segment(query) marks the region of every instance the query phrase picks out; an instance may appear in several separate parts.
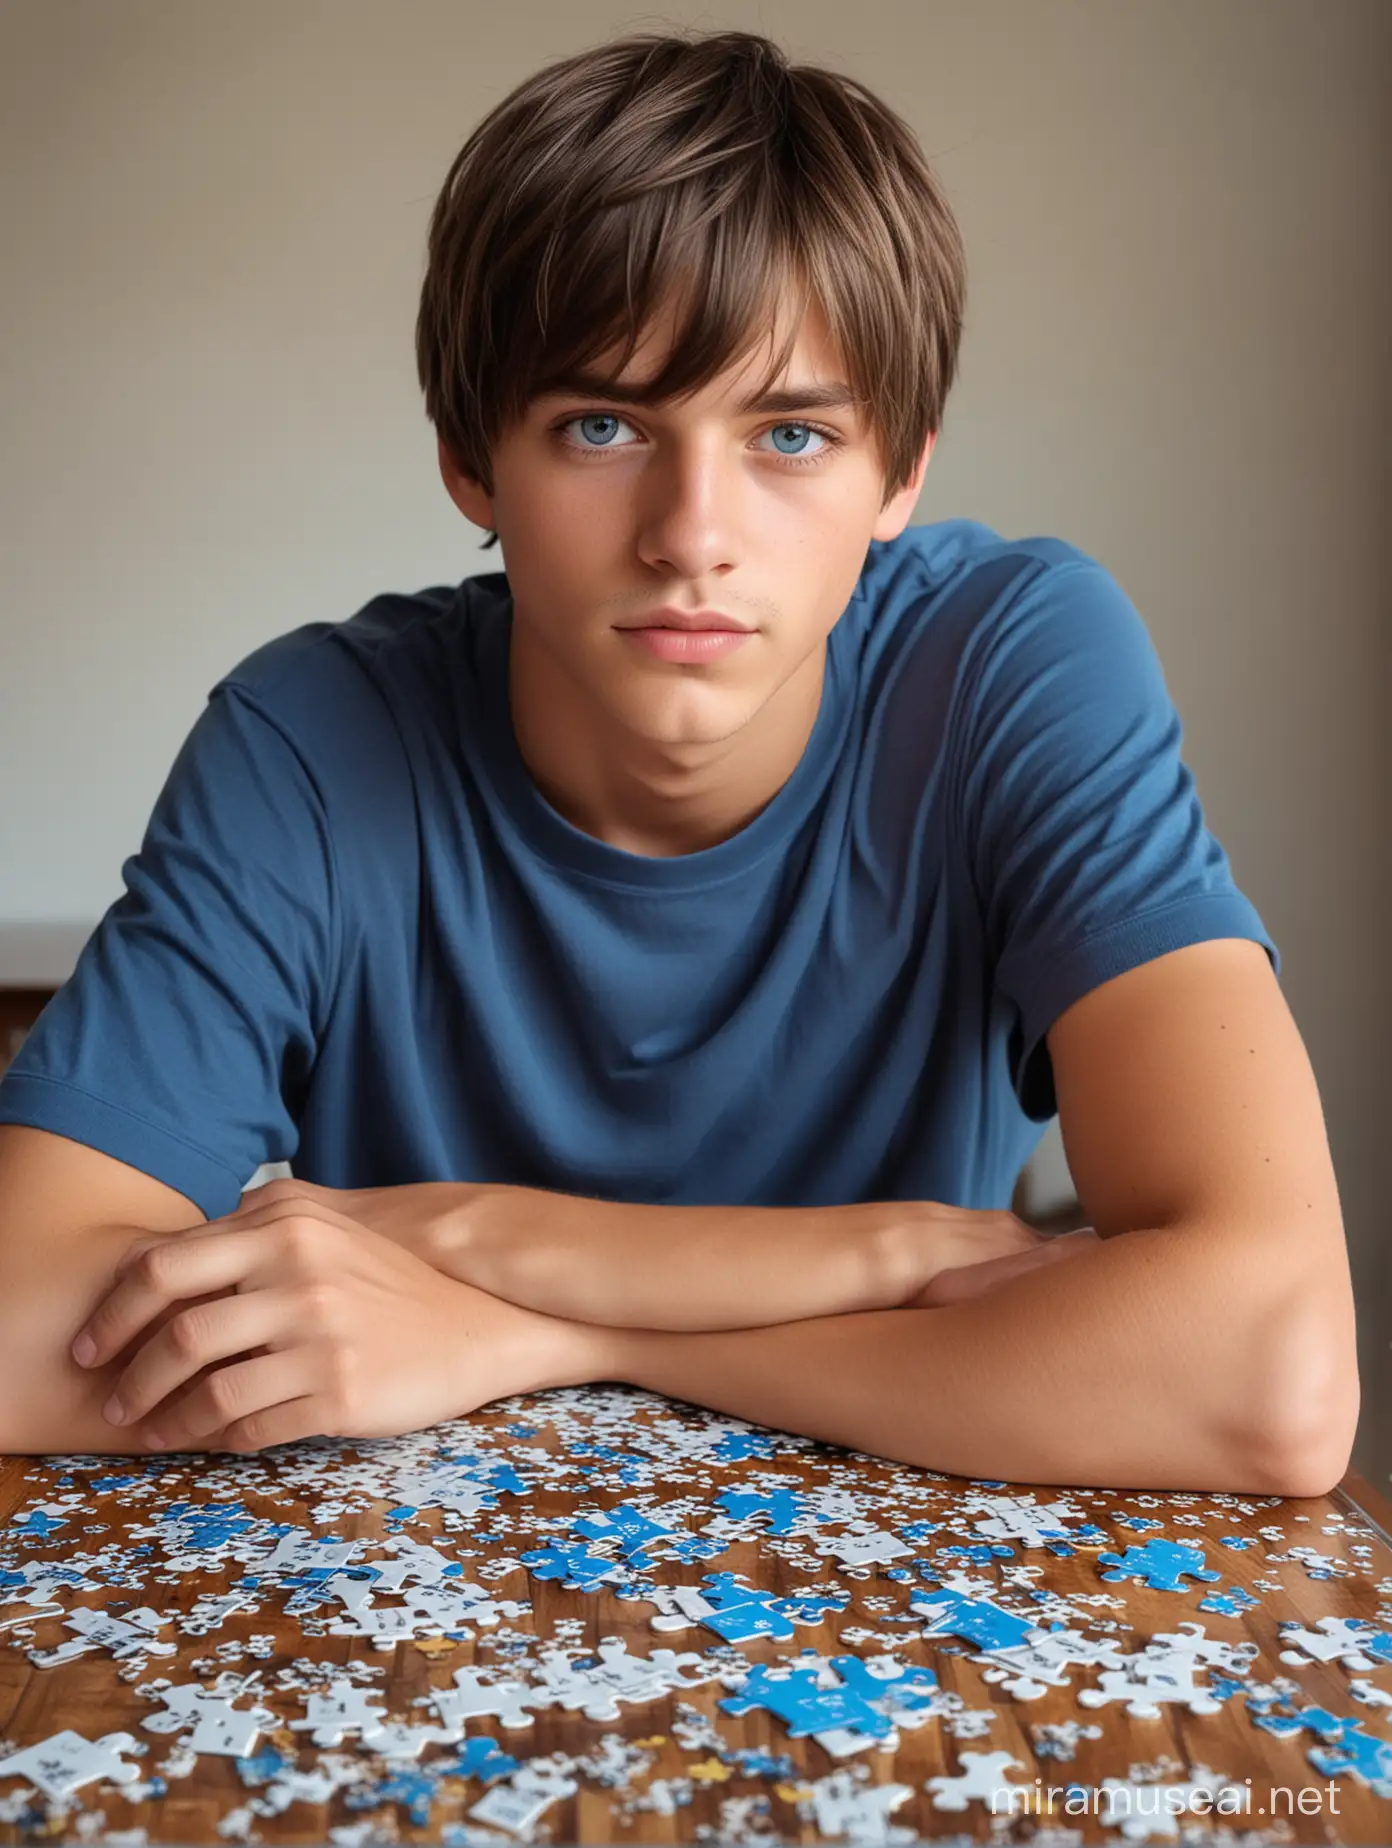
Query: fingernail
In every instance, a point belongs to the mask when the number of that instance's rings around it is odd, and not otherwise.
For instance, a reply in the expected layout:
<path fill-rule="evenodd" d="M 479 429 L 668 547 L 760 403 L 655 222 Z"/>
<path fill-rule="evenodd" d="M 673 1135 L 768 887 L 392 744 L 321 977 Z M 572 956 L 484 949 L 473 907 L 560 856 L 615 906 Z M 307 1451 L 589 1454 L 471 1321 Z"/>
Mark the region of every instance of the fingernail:
<path fill-rule="evenodd" d="M 82 1333 L 75 1340 L 71 1349 L 74 1360 L 80 1365 L 85 1366 L 90 1364 L 96 1354 L 96 1345 L 94 1340 L 88 1333 Z"/>
<path fill-rule="evenodd" d="M 149 1449 L 160 1450 L 167 1446 L 167 1441 L 163 1436 L 148 1430 L 144 1435 L 144 1442 Z"/>
<path fill-rule="evenodd" d="M 118 1425 L 125 1421 L 125 1411 L 118 1397 L 114 1395 L 106 1402 L 102 1412 L 108 1422 Z"/>

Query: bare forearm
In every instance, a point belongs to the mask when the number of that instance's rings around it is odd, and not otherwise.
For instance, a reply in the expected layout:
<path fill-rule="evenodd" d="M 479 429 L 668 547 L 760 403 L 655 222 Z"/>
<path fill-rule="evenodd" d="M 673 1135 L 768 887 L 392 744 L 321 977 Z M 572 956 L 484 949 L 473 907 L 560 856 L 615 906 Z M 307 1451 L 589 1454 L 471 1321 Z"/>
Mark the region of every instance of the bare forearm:
<path fill-rule="evenodd" d="M 152 1236 L 146 1228 L 114 1226 L 57 1234 L 61 1249 L 6 1240 L 0 1247 L 0 1454 L 139 1454 L 145 1449 L 139 1432 L 108 1423 L 101 1411 L 125 1362 L 124 1356 L 90 1372 L 78 1366 L 69 1351 L 73 1337 L 111 1284 L 116 1264 L 134 1240 Z M 172 1310 L 150 1325 L 155 1330 L 171 1317 Z"/>
<path fill-rule="evenodd" d="M 657 1206 L 606 1201 L 515 1186 L 498 1186 L 469 1201 L 461 1213 L 441 1217 L 430 1250 L 430 1261 L 450 1274 L 543 1313 L 607 1327 L 702 1331 L 760 1327 L 812 1317 L 880 1309 L 896 1304 L 927 1274 L 934 1212 L 942 1216 L 941 1262 L 951 1262 L 952 1211 L 913 1202 L 868 1202 L 826 1207 Z"/>
<path fill-rule="evenodd" d="M 1266 1493 L 1322 1493 L 1310 1465 L 1292 1457 L 1285 1423 L 1291 1355 L 1328 1335 L 1330 1319 L 1316 1323 L 1301 1290 L 1281 1290 L 1251 1275 L 1250 1245 L 1166 1228 L 1112 1237 L 1071 1262 L 1017 1277 L 977 1297 L 941 1308 L 910 1308 L 823 1318 L 755 1331 L 685 1334 L 616 1331 L 611 1352 L 617 1378 L 771 1426 L 951 1474 L 1035 1483 Z"/>

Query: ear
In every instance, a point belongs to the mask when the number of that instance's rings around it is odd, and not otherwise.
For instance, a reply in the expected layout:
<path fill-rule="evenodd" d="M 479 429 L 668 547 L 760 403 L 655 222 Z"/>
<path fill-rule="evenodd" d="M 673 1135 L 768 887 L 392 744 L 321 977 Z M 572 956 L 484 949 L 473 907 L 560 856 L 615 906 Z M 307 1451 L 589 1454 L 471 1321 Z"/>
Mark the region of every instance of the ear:
<path fill-rule="evenodd" d="M 480 527 L 491 530 L 495 528 L 491 497 L 485 493 L 477 481 L 465 472 L 441 436 L 437 436 L 438 463 L 442 480 L 453 502 L 470 522 Z"/>
<path fill-rule="evenodd" d="M 890 540 L 898 537 L 907 525 L 916 503 L 937 438 L 938 432 L 931 432 L 928 438 L 912 477 L 882 508 L 870 537 L 877 540 Z"/>

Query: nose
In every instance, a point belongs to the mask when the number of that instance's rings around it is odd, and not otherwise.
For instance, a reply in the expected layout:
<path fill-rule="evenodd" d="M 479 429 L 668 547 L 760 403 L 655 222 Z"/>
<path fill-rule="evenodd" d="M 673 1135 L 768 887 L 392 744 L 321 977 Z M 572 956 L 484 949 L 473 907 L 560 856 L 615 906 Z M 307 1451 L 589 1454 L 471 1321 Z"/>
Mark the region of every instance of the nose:
<path fill-rule="evenodd" d="M 712 443 L 703 447 L 689 446 L 656 459 L 645 472 L 641 493 L 639 551 L 645 562 L 663 573 L 694 583 L 730 570 L 737 561 L 740 493 L 737 466 Z"/>

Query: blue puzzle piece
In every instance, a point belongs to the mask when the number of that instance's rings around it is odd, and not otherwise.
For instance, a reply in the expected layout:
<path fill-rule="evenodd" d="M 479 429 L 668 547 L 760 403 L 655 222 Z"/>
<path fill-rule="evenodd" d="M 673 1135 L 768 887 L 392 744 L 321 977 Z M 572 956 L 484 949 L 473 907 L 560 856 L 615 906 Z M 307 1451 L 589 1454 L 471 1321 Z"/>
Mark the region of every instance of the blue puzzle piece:
<path fill-rule="evenodd" d="M 720 1761 L 736 1766 L 742 1776 L 768 1778 L 783 1781 L 792 1779 L 797 1771 L 793 1761 L 787 1754 L 773 1754 L 762 1748 L 726 1748 L 719 1750 Z"/>
<path fill-rule="evenodd" d="M 724 1540 L 664 1527 L 630 1504 L 620 1504 L 600 1514 L 572 1521 L 572 1530 L 594 1541 L 616 1540 L 630 1564 L 641 1570 L 650 1570 L 654 1563 L 648 1549 L 660 1547 L 663 1556 L 685 1564 L 717 1557 L 728 1549 Z"/>
<path fill-rule="evenodd" d="M 1014 1548 L 1006 1543 L 977 1543 L 947 1546 L 938 1550 L 938 1556 L 945 1559 L 963 1558 L 974 1564 L 988 1565 L 995 1557 L 1013 1557 Z"/>
<path fill-rule="evenodd" d="M 800 1738 L 814 1732 L 845 1728 L 872 1738 L 884 1738 L 892 1729 L 891 1721 L 868 1704 L 854 1689 L 846 1686 L 819 1689 L 815 1671 L 782 1671 L 776 1680 L 767 1665 L 754 1666 L 740 1692 L 717 1703 L 721 1709 L 739 1717 L 758 1707 L 774 1713 L 785 1722 L 790 1738 Z"/>
<path fill-rule="evenodd" d="M 376 1783 L 350 1788 L 345 1793 L 346 1806 L 351 1810 L 370 1808 L 386 1803 L 397 1803 L 406 1807 L 412 1824 L 420 1828 L 428 1825 L 432 1803 L 437 1792 L 437 1780 L 428 1771 L 401 1769 L 391 1773 Z"/>
<path fill-rule="evenodd" d="M 1256 1539 L 1249 1536 L 1228 1535 L 1219 1538 L 1218 1544 L 1234 1550 L 1247 1550 L 1257 1545 Z"/>
<path fill-rule="evenodd" d="M 1236 1617 L 1245 1610 L 1257 1605 L 1261 1601 L 1240 1587 L 1232 1586 L 1227 1593 L 1212 1592 L 1199 1602 L 1198 1609 Z"/>
<path fill-rule="evenodd" d="M 843 1610 L 849 1602 L 850 1592 L 827 1594 L 810 1593 L 781 1596 L 745 1584 L 732 1573 L 706 1574 L 701 1587 L 702 1596 L 716 1609 L 698 1620 L 704 1627 L 712 1629 L 726 1641 L 742 1641 L 758 1636 L 770 1636 L 777 1640 L 790 1640 L 794 1634 L 793 1620 L 808 1623 L 820 1621 L 828 1612 Z"/>
<path fill-rule="evenodd" d="M 1251 1713 L 1252 1724 L 1280 1738 L 1288 1738 L 1306 1730 L 1312 1731 L 1322 1738 L 1339 1742 L 1346 1728 L 1358 1724 L 1353 1720 L 1344 1720 L 1322 1708 L 1312 1706 L 1296 1712 L 1263 1711 Z"/>
<path fill-rule="evenodd" d="M 1151 1589 L 1179 1592 L 1189 1589 L 1182 1581 L 1188 1577 L 1210 1582 L 1218 1582 L 1222 1575 L 1204 1567 L 1202 1548 L 1198 1545 L 1153 1538 L 1140 1547 L 1130 1546 L 1123 1554 L 1107 1553 L 1099 1554 L 1099 1565 L 1110 1568 L 1099 1575 L 1108 1582 L 1134 1581 L 1144 1583 Z"/>
<path fill-rule="evenodd" d="M 732 1573 L 706 1574 L 701 1589 L 703 1597 L 716 1609 L 699 1620 L 703 1626 L 713 1630 L 727 1641 L 741 1641 L 764 1635 L 779 1640 L 790 1640 L 795 1633 L 790 1617 L 778 1608 L 781 1601 L 772 1593 L 739 1583 Z"/>
<path fill-rule="evenodd" d="M 751 1457 L 769 1458 L 777 1455 L 777 1441 L 772 1435 L 760 1433 L 735 1433 L 726 1432 L 708 1454 L 716 1461 L 736 1461 Z"/>
<path fill-rule="evenodd" d="M 485 1783 L 507 1776 L 518 1769 L 519 1762 L 504 1751 L 492 1737 L 477 1735 L 468 1738 L 454 1755 L 430 1761 L 429 1769 L 436 1777 L 443 1774 L 480 1777 Z"/>
<path fill-rule="evenodd" d="M 776 1535 L 790 1535 L 794 1525 L 808 1507 L 807 1499 L 788 1490 L 779 1489 L 768 1493 L 728 1490 L 716 1497 L 717 1504 L 734 1520 L 745 1520 L 763 1513 L 770 1518 L 765 1532 Z M 817 1520 L 825 1520 L 830 1517 L 818 1515 Z"/>
<path fill-rule="evenodd" d="M 254 1755 L 235 1758 L 235 1767 L 244 1784 L 258 1786 L 269 1782 L 293 1761 L 267 1741 L 260 1745 Z"/>
<path fill-rule="evenodd" d="M 844 1610 L 850 1602 L 849 1590 L 828 1594 L 807 1592 L 780 1596 L 776 1601 L 778 1611 L 803 1623 L 818 1621 L 830 1613 Z"/>
<path fill-rule="evenodd" d="M 572 1531 L 589 1540 L 616 1540 L 627 1557 L 632 1558 L 654 1542 L 675 1538 L 673 1531 L 652 1520 L 631 1504 L 621 1503 L 601 1514 L 574 1519 L 571 1523 Z M 642 1558 L 636 1562 L 646 1567 L 651 1561 Z"/>
<path fill-rule="evenodd" d="M 943 1523 L 921 1520 L 903 1526 L 897 1530 L 900 1537 L 911 1544 L 919 1544 L 929 1536 L 941 1530 Z"/>
<path fill-rule="evenodd" d="M 850 1654 L 832 1658 L 832 1665 L 844 1683 L 877 1711 L 884 1712 L 888 1709 L 912 1710 L 933 1705 L 938 1693 L 938 1678 L 932 1670 L 921 1666 L 910 1666 L 897 1676 L 887 1677 L 874 1674 L 862 1658 Z"/>
<path fill-rule="evenodd" d="M 1307 1752 L 1308 1761 L 1328 1777 L 1350 1772 L 1377 1795 L 1384 1798 L 1392 1798 L 1392 1741 L 1385 1741 L 1364 1733 L 1356 1722 L 1345 1726 L 1338 1745 L 1330 1748 L 1314 1747 Z"/>
<path fill-rule="evenodd" d="M 543 1548 L 523 1553 L 520 1557 L 533 1576 L 544 1581 L 562 1580 L 566 1587 L 591 1591 L 615 1570 L 615 1562 L 589 1552 L 585 1546 L 552 1540 Z"/>
<path fill-rule="evenodd" d="M 940 1590 L 929 1601 L 921 1598 L 910 1601 L 910 1611 L 926 1620 L 925 1634 L 950 1634 L 974 1644 L 983 1651 L 1015 1647 L 1025 1642 L 1034 1626 L 1016 1615 L 986 1600 L 974 1600 L 958 1592 Z"/>
<path fill-rule="evenodd" d="M 9 1526 L 9 1534 L 40 1540 L 45 1539 L 62 1527 L 68 1524 L 66 1518 L 49 1516 L 41 1508 L 24 1515 L 14 1517 Z"/>
<path fill-rule="evenodd" d="M 495 1492 L 523 1496 L 529 1494 L 529 1486 L 510 1463 L 503 1460 L 489 1460 L 482 1473 L 490 1488 Z"/>
<path fill-rule="evenodd" d="M 708 1535 L 692 1533 L 674 1533 L 666 1550 L 672 1560 L 683 1563 L 700 1563 L 720 1556 L 728 1551 L 728 1542 Z"/>
<path fill-rule="evenodd" d="M 177 1544 L 184 1550 L 192 1551 L 213 1549 L 240 1535 L 256 1529 L 260 1524 L 239 1501 L 227 1504 L 174 1502 L 159 1517 L 162 1522 L 175 1525 L 182 1529 Z"/>

